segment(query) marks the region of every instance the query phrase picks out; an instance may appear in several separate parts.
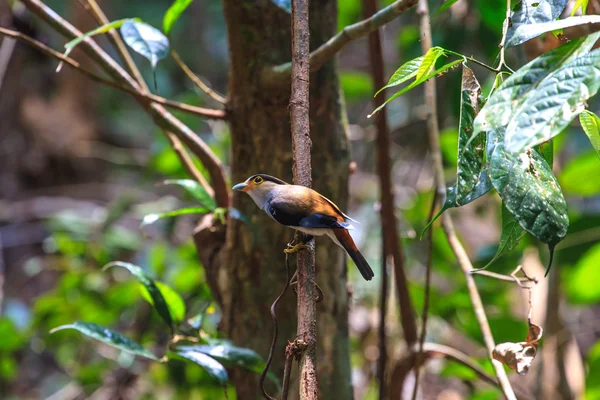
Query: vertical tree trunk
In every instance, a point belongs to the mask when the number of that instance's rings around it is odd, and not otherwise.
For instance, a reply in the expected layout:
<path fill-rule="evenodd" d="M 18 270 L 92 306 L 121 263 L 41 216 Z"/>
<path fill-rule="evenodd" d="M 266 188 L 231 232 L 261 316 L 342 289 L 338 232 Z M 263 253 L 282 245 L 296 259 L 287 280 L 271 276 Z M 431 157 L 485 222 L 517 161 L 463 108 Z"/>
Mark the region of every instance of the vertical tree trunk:
<path fill-rule="evenodd" d="M 268 0 L 244 1 L 224 0 L 224 8 L 228 31 L 231 62 L 228 107 L 231 113 L 232 155 L 232 181 L 238 182 L 255 173 L 267 173 L 291 182 L 291 139 L 288 107 L 289 83 L 280 89 L 267 91 L 261 88 L 259 79 L 262 68 L 290 61 L 290 15 Z M 285 283 L 284 249 L 294 232 L 275 223 L 245 195 L 234 195 L 233 206 L 249 217 L 259 233 L 254 236 L 249 226 L 231 218 L 226 228 L 215 229 L 209 216 L 199 225 L 195 238 L 201 259 L 207 272 L 207 278 L 223 311 L 222 330 L 237 344 L 252 348 L 267 357 L 273 327 L 268 308 Z M 318 305 L 318 369 L 321 399 L 352 399 L 349 357 L 348 320 L 348 293 L 346 283 L 346 270 L 343 253 L 329 240 L 319 239 L 316 258 L 317 280 L 325 295 L 324 301 Z M 345 208 L 347 204 L 348 152 L 347 136 L 341 121 L 341 107 L 335 62 L 331 61 L 311 77 L 310 109 L 313 164 L 313 187 Z M 337 6 L 335 0 L 312 1 L 310 7 L 311 49 L 315 48 L 335 34 L 337 23 Z M 294 294 L 288 294 L 277 309 L 280 331 L 272 368 L 278 377 L 282 376 L 285 344 L 296 337 L 296 303 Z M 257 375 L 235 371 L 233 378 L 239 399 L 257 398 Z M 297 388 L 297 383 L 292 382 L 290 388 Z"/>

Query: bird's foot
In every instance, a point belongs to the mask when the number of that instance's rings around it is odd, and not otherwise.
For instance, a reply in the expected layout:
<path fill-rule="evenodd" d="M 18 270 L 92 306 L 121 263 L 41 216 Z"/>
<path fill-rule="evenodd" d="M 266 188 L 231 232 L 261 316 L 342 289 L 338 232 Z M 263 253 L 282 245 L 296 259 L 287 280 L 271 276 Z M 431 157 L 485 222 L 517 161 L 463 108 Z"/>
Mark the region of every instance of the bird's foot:
<path fill-rule="evenodd" d="M 295 253 L 301 250 L 310 248 L 306 245 L 301 243 L 297 243 L 291 244 L 294 242 L 290 242 L 289 244 L 288 242 L 287 248 L 283 250 L 286 254 L 290 254 Z"/>

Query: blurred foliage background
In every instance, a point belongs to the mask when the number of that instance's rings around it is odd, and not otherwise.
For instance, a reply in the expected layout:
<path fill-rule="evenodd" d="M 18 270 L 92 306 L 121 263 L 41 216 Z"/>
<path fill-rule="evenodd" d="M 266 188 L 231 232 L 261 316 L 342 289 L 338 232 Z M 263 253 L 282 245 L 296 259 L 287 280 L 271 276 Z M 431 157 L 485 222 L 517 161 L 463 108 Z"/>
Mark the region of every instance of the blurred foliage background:
<path fill-rule="evenodd" d="M 144 215 L 193 205 L 193 200 L 180 187 L 155 185 L 165 179 L 186 178 L 186 173 L 164 137 L 132 98 L 92 82 L 68 69 L 55 73 L 57 62 L 19 43 L 8 53 L 0 51 L 0 61 L 8 65 L 0 83 L 0 398 L 44 399 L 106 398 L 109 388 L 118 387 L 123 398 L 213 399 L 222 397 L 222 389 L 201 367 L 181 362 L 166 365 L 137 359 L 90 340 L 71 330 L 49 335 L 50 329 L 79 319 L 115 328 L 151 349 L 162 347 L 169 336 L 159 317 L 141 295 L 138 283 L 122 270 L 101 271 L 107 262 L 126 259 L 140 266 L 183 296 L 190 317 L 205 312 L 202 330 L 217 338 L 220 313 L 215 305 L 190 238 L 198 218 L 184 215 L 139 228 Z M 568 384 L 574 396 L 600 400 L 600 180 L 600 163 L 577 122 L 555 139 L 555 170 L 567 198 L 571 225 L 567 238 L 557 247 L 553 271 L 533 289 L 533 321 L 545 327 L 545 340 L 528 377 L 510 376 L 516 389 Z M 433 179 L 427 147 L 421 90 L 414 90 L 388 105 L 397 204 L 413 301 L 418 311 L 422 310 L 426 243 L 419 240 L 431 204 Z M 379 208 L 375 163 L 374 128 L 367 115 L 373 110 L 366 38 L 352 42 L 339 55 L 339 69 L 348 112 L 352 158 L 357 166 L 350 180 L 350 215 L 362 222 L 354 237 L 372 266 L 380 266 L 380 227 L 374 215 Z M 433 274 L 428 341 L 452 344 L 491 370 L 461 272 L 441 230 L 434 225 Z M 221 2 L 214 0 L 194 0 L 171 34 L 171 44 L 191 68 L 220 93 L 226 93 L 228 62 L 227 39 Z M 434 44 L 492 63 L 497 55 L 504 12 L 504 1 L 462 0 L 432 22 Z M 377 311 L 380 272 L 372 282 L 364 282 L 351 265 L 348 272 L 354 289 L 350 311 L 353 378 L 356 399 L 376 399 Z M 494 193 L 452 212 L 461 238 L 476 266 L 483 266 L 494 256 L 500 233 L 500 201 Z M 527 294 L 512 283 L 476 277 L 496 342 L 523 340 L 526 330 Z M 500 391 L 481 382 L 469 369 L 443 361 L 428 363 L 423 388 L 424 398 L 499 399 Z M 455 180 L 460 73 L 452 70 L 437 80 L 442 147 L 448 182 Z M 388 75 L 404 62 L 420 55 L 418 19 L 411 11 L 383 28 L 383 47 Z M 194 87 L 169 57 L 155 71 L 161 96 L 196 105 L 210 105 L 210 99 Z M 494 263 L 490 270 L 507 275 L 521 263 L 530 275 L 541 277 L 548 258 L 546 247 L 527 235 L 518 247 Z M 110 19 L 138 17 L 159 28 L 170 0 L 101 1 Z M 226 166 L 230 163 L 228 126 L 223 122 L 207 121 L 185 114 L 175 114 L 203 138 Z M 65 41 L 26 11 L 11 17 L 7 4 L 0 4 L 0 26 L 14 26 L 59 50 Z M 96 24 L 77 1 L 48 0 L 48 5 L 86 32 Z M 362 19 L 360 0 L 339 0 L 338 29 Z M 388 334 L 392 354 L 402 352 L 395 294 L 391 295 Z M 515 69 L 532 59 L 533 46 L 521 46 L 508 52 L 508 63 Z M 488 70 L 473 66 L 485 92 L 491 88 L 493 77 Z M 133 55 L 148 82 L 152 82 L 152 69 L 142 58 Z M 429 5 L 435 13 L 442 1 L 432 0 Z M 600 112 L 600 103 L 593 101 L 589 110 Z M 97 37 L 100 44 L 111 50 L 105 37 Z"/>

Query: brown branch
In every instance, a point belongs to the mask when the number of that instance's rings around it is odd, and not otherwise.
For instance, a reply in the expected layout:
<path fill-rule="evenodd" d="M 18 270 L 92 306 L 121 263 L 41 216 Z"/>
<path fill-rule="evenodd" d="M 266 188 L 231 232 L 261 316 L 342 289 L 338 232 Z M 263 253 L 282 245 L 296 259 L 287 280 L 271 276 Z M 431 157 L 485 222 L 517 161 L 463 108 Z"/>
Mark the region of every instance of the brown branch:
<path fill-rule="evenodd" d="M 216 101 L 222 104 L 226 104 L 227 100 L 226 98 L 217 93 L 202 81 L 181 59 L 178 54 L 175 50 L 171 50 L 170 54 L 182 70 L 191 81 L 200 89 Z"/>
<path fill-rule="evenodd" d="M 309 36 L 309 7 L 308 0 L 292 0 L 292 67 L 291 94 L 289 104 L 293 159 L 293 180 L 294 184 L 310 187 L 312 183 L 311 168 L 311 148 L 309 110 Z M 297 294 L 297 311 L 298 315 L 297 338 L 303 340 L 306 346 L 300 357 L 299 369 L 300 393 L 300 400 L 316 400 L 318 396 L 318 387 L 316 357 L 316 344 L 317 339 L 316 330 L 316 280 L 314 239 L 310 239 L 307 248 L 298 253 L 297 273 L 298 277 Z"/>
<path fill-rule="evenodd" d="M 357 23 L 347 26 L 337 34 L 319 47 L 310 54 L 310 72 L 314 72 L 321 68 L 324 64 L 350 42 L 377 30 L 380 27 L 388 23 L 404 12 L 416 5 L 418 0 L 398 0 L 374 14 L 373 16 Z M 266 67 L 261 74 L 261 84 L 266 87 L 280 87 L 284 85 L 289 81 L 292 70 L 292 64 L 288 62 L 277 66 Z"/>
<path fill-rule="evenodd" d="M 492 353 L 495 346 L 493 337 L 482 302 L 471 272 L 473 267 L 462 245 L 458 239 L 450 214 L 446 212 L 442 216 L 442 223 L 449 243 L 463 271 L 472 305 L 482 333 L 489 357 L 493 365 L 499 383 L 506 398 L 510 400 L 516 399 L 515 395 L 502 364 L 493 358 Z M 436 98 L 436 86 L 435 77 L 425 82 L 425 101 L 428 111 L 427 121 L 430 150 L 434 169 L 437 192 L 441 195 L 445 194 L 445 182 L 439 140 L 439 131 Z M 419 6 L 417 12 L 420 17 L 420 25 L 422 53 L 425 54 L 432 46 L 431 30 L 429 12 L 427 0 L 419 0 Z"/>
<path fill-rule="evenodd" d="M 395 214 L 394 190 L 391 173 L 392 165 L 389 152 L 390 147 L 389 130 L 387 123 L 387 114 L 385 108 L 376 116 L 377 140 L 377 169 L 381 191 L 381 206 L 382 258 L 383 262 L 381 288 L 379 340 L 380 353 L 378 365 L 379 389 L 379 398 L 382 400 L 386 397 L 385 370 L 387 359 L 385 327 L 385 321 L 387 309 L 388 275 L 386 266 L 388 258 L 393 262 L 395 282 L 400 305 L 401 321 L 405 339 L 409 348 L 417 342 L 417 330 L 413 306 L 410 297 L 404 265 L 404 257 Z M 369 55 L 374 87 L 379 88 L 386 85 L 380 33 L 376 28 L 369 35 Z M 377 8 L 377 0 L 363 0 L 363 13 L 366 21 L 375 20 Z M 379 107 L 383 103 L 384 95 L 374 98 L 375 107 Z"/>
<path fill-rule="evenodd" d="M 414 400 L 417 398 L 418 388 L 420 383 L 419 378 L 424 356 L 424 347 L 427 329 L 427 324 L 429 311 L 431 279 L 433 241 L 433 227 L 431 227 L 428 232 L 427 241 L 427 254 L 424 295 L 424 300 L 422 316 L 422 325 L 421 330 L 415 363 L 415 381 L 413 389 L 412 398 Z M 438 196 L 437 191 L 435 191 L 427 221 L 433 218 L 436 207 Z"/>
<path fill-rule="evenodd" d="M 141 100 L 149 101 L 196 115 L 212 119 L 225 119 L 225 112 L 221 110 L 217 110 L 194 106 L 166 99 L 151 93 L 141 93 L 137 90 L 119 83 L 104 78 L 82 67 L 80 63 L 69 57 L 20 32 L 7 29 L 0 27 L 0 35 L 10 37 L 22 41 L 63 62 L 89 78 L 95 81 L 130 94 Z"/>
<path fill-rule="evenodd" d="M 192 158 L 176 135 L 168 130 L 166 134 L 172 148 L 179 158 L 182 164 L 190 176 L 202 185 L 202 187 L 206 190 L 210 197 L 214 197 L 214 190 L 207 181 L 200 171 L 196 166 Z"/>
<path fill-rule="evenodd" d="M 174 132 L 178 137 L 200 160 L 207 170 L 211 178 L 211 183 L 215 192 L 215 200 L 220 207 L 229 207 L 229 190 L 225 180 L 224 170 L 220 161 L 206 144 L 188 127 L 175 117 L 160 104 L 151 98 L 151 102 L 147 99 L 136 96 L 141 105 L 150 113 L 158 125 L 165 130 Z M 91 38 L 86 38 L 80 43 L 79 47 L 103 68 L 109 75 L 122 84 L 128 85 L 140 91 L 138 83 Z M 23 0 L 24 5 L 32 12 L 46 22 L 59 33 L 70 39 L 84 34 L 61 17 L 39 0 Z"/>

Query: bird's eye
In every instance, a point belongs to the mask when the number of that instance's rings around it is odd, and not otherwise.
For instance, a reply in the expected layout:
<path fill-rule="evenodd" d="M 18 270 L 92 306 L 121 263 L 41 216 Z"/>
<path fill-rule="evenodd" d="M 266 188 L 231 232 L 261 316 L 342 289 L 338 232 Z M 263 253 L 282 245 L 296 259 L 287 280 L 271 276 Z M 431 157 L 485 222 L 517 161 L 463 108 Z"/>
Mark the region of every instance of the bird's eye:
<path fill-rule="evenodd" d="M 263 178 L 259 176 L 254 178 L 254 183 L 259 184 L 261 184 L 263 182 Z"/>

